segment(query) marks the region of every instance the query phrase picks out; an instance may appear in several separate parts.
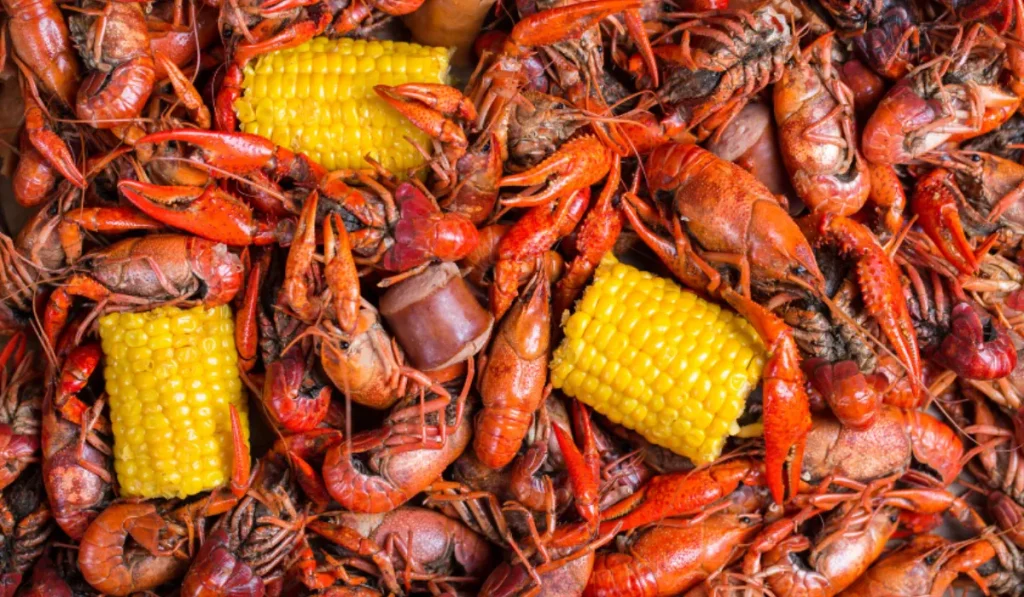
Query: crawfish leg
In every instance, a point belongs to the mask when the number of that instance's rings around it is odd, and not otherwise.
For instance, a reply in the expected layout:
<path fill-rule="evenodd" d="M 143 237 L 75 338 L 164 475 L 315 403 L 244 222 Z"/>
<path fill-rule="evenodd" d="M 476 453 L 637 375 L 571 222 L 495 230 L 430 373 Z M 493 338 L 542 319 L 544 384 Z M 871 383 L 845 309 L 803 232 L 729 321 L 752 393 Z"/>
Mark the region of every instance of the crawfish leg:
<path fill-rule="evenodd" d="M 364 537 L 351 528 L 335 525 L 329 525 L 319 521 L 315 521 L 307 525 L 309 529 L 328 540 L 363 557 L 369 557 L 379 569 L 384 582 L 389 589 L 397 594 L 401 593 L 393 563 L 387 553 L 375 542 Z"/>
<path fill-rule="evenodd" d="M 623 212 L 633 229 L 666 266 L 670 268 L 677 278 L 692 288 L 706 288 L 708 292 L 714 292 L 721 284 L 720 274 L 694 251 L 678 219 L 674 219 L 671 224 L 664 222 L 650 206 L 631 193 L 627 193 L 622 204 Z M 653 225 L 672 231 L 672 239 L 668 240 L 654 230 Z M 700 271 L 694 271 L 689 265 L 695 266 Z"/>
<path fill-rule="evenodd" d="M 112 453 L 109 446 L 102 442 L 93 434 L 93 430 L 99 423 L 103 406 L 102 400 L 98 400 L 87 412 L 88 416 L 81 421 L 81 429 L 75 454 L 77 464 L 87 471 L 92 473 L 98 477 L 106 484 L 113 484 L 113 478 L 109 470 L 90 461 L 86 455 L 86 443 L 108 456 Z"/>

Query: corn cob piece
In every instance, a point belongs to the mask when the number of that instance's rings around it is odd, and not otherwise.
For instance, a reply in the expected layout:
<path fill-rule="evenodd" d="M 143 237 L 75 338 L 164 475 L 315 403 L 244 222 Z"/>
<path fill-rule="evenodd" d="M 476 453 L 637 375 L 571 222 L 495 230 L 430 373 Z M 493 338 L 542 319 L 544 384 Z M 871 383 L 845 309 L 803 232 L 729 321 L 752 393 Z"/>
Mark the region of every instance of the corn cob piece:
<path fill-rule="evenodd" d="M 738 315 L 706 301 L 668 280 L 618 262 L 611 253 L 605 256 L 571 316 L 564 323 L 565 339 L 552 355 L 551 378 L 553 386 L 578 399 L 613 421 L 636 431 L 652 443 L 668 448 L 700 464 L 710 462 L 720 455 L 727 437 L 740 431 L 736 421 L 744 409 L 746 399 L 759 380 L 767 357 L 764 347 L 751 325 Z"/>
<path fill-rule="evenodd" d="M 115 467 L 122 495 L 148 498 L 159 497 L 185 497 L 223 485 L 230 480 L 233 461 L 233 446 L 230 413 L 231 404 L 238 411 L 245 440 L 248 447 L 247 405 L 238 372 L 233 320 L 229 306 L 224 305 L 213 309 L 162 307 L 143 313 L 111 313 L 100 318 L 99 329 L 105 360 L 104 374 L 109 401 L 114 442 Z"/>
<path fill-rule="evenodd" d="M 329 170 L 369 168 L 363 156 L 369 154 L 391 171 L 400 174 L 423 163 L 424 158 L 405 138 L 413 139 L 423 147 L 430 148 L 430 139 L 373 92 L 375 84 L 396 85 L 411 82 L 446 83 L 451 49 L 403 42 L 357 40 L 346 38 L 331 40 L 321 37 L 299 46 L 262 55 L 244 70 L 243 95 L 234 104 L 243 132 L 258 134 L 294 151 L 304 152 Z"/>

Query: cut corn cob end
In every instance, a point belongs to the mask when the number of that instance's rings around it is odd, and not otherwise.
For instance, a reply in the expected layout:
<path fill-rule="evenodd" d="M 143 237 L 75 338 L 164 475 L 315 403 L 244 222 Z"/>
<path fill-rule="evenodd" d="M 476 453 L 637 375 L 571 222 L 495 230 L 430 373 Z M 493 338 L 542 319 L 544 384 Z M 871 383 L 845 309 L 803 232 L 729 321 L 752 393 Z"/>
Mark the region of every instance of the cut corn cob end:
<path fill-rule="evenodd" d="M 238 411 L 247 451 L 249 438 L 246 402 L 238 372 L 233 320 L 229 306 L 212 308 L 197 307 L 185 310 L 175 307 L 160 307 L 145 313 L 111 313 L 100 318 L 99 329 L 105 359 L 104 374 L 109 401 L 114 442 L 115 469 L 122 495 L 147 498 L 182 498 L 224 485 L 230 480 L 233 463 L 233 443 L 230 406 Z"/>
<path fill-rule="evenodd" d="M 399 174 L 424 163 L 424 158 L 406 138 L 412 139 L 424 148 L 431 148 L 431 139 L 375 94 L 374 85 L 398 85 L 411 82 L 447 83 L 451 49 L 394 41 L 358 40 L 343 38 L 335 40 L 319 37 L 299 46 L 262 55 L 244 70 L 243 95 L 234 104 L 243 131 L 263 136 L 294 151 L 303 152 L 329 170 L 370 168 L 364 157 L 370 155 L 390 171 Z"/>
<path fill-rule="evenodd" d="M 565 339 L 552 355 L 551 378 L 553 386 L 587 404 L 616 423 L 637 431 L 646 439 L 703 465 L 719 457 L 728 437 L 741 431 L 737 423 L 747 398 L 759 380 L 766 360 L 766 351 L 752 326 L 738 314 L 706 301 L 669 280 L 621 263 L 610 253 L 603 258 L 591 283 L 564 324 Z"/>

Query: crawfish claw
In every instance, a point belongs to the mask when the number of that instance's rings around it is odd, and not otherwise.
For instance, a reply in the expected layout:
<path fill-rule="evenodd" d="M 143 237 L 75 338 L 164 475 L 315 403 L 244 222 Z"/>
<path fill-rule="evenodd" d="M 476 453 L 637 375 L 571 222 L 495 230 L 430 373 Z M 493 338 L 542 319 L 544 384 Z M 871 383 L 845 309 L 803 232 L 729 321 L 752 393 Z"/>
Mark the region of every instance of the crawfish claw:
<path fill-rule="evenodd" d="M 767 484 L 776 502 L 783 503 L 786 484 L 783 469 L 791 454 L 788 483 L 792 492 L 797 490 L 807 436 L 811 426 L 810 408 L 803 374 L 800 368 L 800 357 L 791 329 L 768 310 L 727 287 L 721 293 L 724 300 L 752 324 L 768 348 L 769 356 L 763 371 L 763 392 L 765 455 Z"/>
<path fill-rule="evenodd" d="M 327 174 L 323 167 L 310 160 L 303 154 L 297 154 L 275 144 L 271 141 L 260 136 L 241 132 L 213 131 L 194 129 L 175 129 L 152 133 L 137 140 L 135 144 L 158 143 L 176 141 L 188 143 L 198 148 L 201 161 L 220 170 L 244 176 L 262 169 L 275 178 L 290 177 L 298 181 L 317 183 Z"/>
<path fill-rule="evenodd" d="M 530 15 L 518 22 L 513 28 L 509 37 L 509 42 L 521 46 L 536 47 L 550 45 L 560 41 L 575 39 L 602 20 L 616 13 L 642 8 L 639 0 L 592 0 L 546 10 Z"/>
<path fill-rule="evenodd" d="M 167 225 L 192 233 L 210 240 L 236 246 L 247 246 L 253 242 L 255 230 L 252 211 L 246 204 L 213 184 L 202 187 L 180 186 L 162 186 L 134 180 L 123 180 L 117 185 L 123 196 L 144 214 Z"/>
<path fill-rule="evenodd" d="M 949 172 L 943 169 L 936 169 L 925 176 L 918 182 L 912 198 L 912 209 L 918 217 L 918 222 L 926 234 L 934 243 L 945 258 L 963 274 L 972 275 L 977 269 L 979 264 L 973 248 L 968 241 L 962 226 L 954 193 L 958 192 Z"/>

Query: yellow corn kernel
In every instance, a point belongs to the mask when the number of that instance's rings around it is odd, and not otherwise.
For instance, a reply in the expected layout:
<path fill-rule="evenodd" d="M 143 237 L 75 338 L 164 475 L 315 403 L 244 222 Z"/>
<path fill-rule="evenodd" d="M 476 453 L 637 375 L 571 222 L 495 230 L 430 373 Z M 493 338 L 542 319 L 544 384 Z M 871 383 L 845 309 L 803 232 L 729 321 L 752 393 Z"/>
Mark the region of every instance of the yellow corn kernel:
<path fill-rule="evenodd" d="M 720 455 L 727 436 L 739 432 L 737 420 L 752 389 L 760 378 L 766 357 L 763 345 L 748 321 L 677 286 L 673 282 L 618 262 L 612 254 L 605 255 L 591 283 L 562 327 L 566 336 L 551 359 L 551 378 L 553 386 L 582 401 L 615 422 L 622 422 L 655 444 L 661 445 L 700 464 L 712 461 Z"/>
<path fill-rule="evenodd" d="M 234 106 L 242 131 L 267 137 L 292 150 L 307 153 L 329 169 L 369 168 L 364 158 L 369 155 L 399 175 L 422 164 L 425 158 L 405 138 L 413 139 L 422 147 L 430 147 L 429 138 L 376 95 L 372 87 L 378 83 L 393 85 L 414 82 L 447 83 L 450 49 L 401 42 L 317 38 L 297 47 L 265 54 L 245 68 L 241 96 Z"/>
<path fill-rule="evenodd" d="M 245 440 L 248 446 L 247 404 L 238 375 L 233 320 L 229 307 L 221 306 L 214 309 L 163 307 L 144 313 L 112 313 L 101 318 L 99 324 L 101 344 L 105 357 L 104 373 L 109 400 L 114 440 L 115 468 L 123 497 L 181 498 L 217 487 L 229 481 L 233 462 L 233 439 L 229 412 L 232 405 L 238 411 Z"/>

